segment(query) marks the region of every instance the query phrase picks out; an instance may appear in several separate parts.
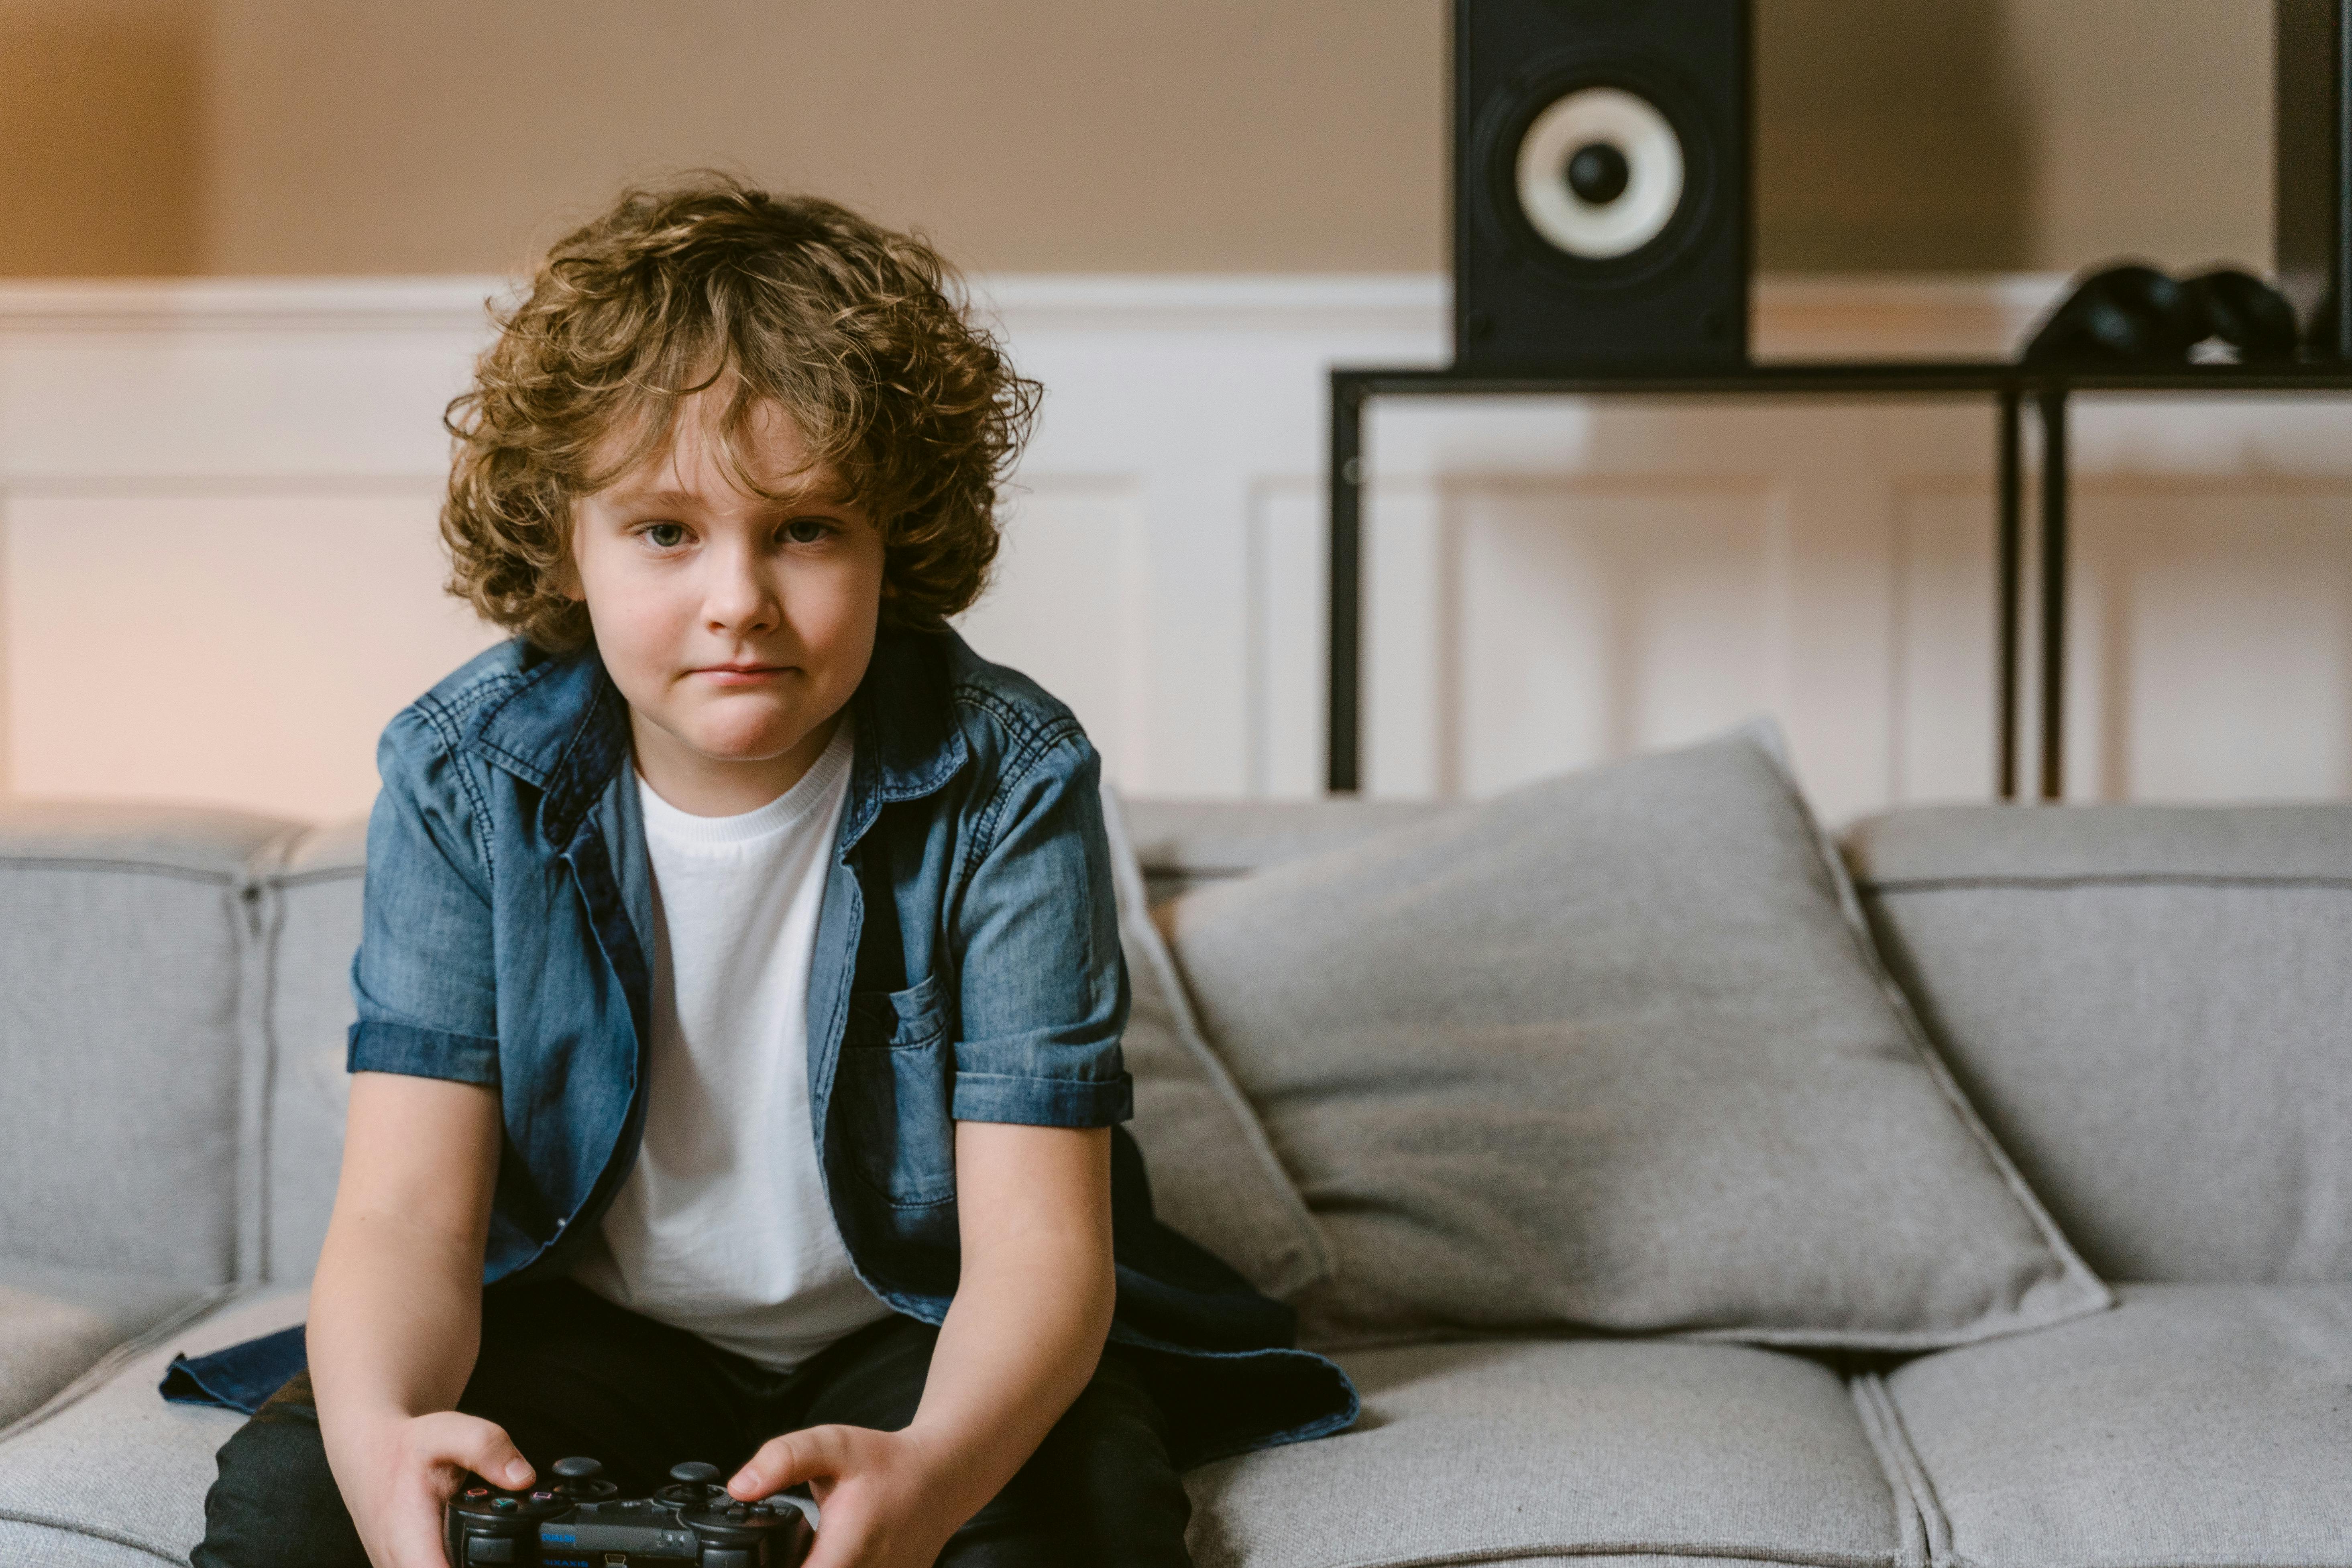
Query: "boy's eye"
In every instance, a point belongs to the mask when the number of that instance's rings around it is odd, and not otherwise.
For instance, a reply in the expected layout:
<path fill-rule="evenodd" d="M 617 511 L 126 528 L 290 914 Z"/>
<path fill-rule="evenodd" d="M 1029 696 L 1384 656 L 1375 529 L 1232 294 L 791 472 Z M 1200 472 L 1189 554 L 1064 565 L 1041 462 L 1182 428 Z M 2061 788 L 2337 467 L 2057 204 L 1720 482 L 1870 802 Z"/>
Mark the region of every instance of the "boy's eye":
<path fill-rule="evenodd" d="M 822 520 L 803 518 L 792 520 L 783 528 L 783 535 L 791 543 L 812 544 L 821 542 L 834 531 L 832 526 Z"/>
<path fill-rule="evenodd" d="M 644 537 L 656 546 L 665 549 L 673 548 L 685 542 L 687 534 L 683 525 L 670 521 L 658 521 L 649 525 L 642 531 Z"/>

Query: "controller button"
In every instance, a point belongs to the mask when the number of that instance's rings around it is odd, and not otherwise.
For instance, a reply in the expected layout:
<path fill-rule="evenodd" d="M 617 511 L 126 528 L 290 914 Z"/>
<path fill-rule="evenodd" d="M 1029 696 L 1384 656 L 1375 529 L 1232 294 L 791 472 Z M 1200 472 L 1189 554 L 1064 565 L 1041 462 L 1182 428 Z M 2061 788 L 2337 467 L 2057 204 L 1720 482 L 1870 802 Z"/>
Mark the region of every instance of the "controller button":
<path fill-rule="evenodd" d="M 741 1502 L 736 1502 L 729 1507 L 727 1512 L 730 1519 L 740 1520 L 748 1517 L 750 1512 L 749 1505 Z"/>
<path fill-rule="evenodd" d="M 500 1497 L 493 1500 L 491 1506 L 494 1510 L 504 1513 L 516 1511 L 520 1506 L 519 1502 L 511 1497 Z"/>
<path fill-rule="evenodd" d="M 510 1538 L 491 1538 L 473 1537 L 466 1542 L 465 1562 L 468 1568 L 475 1564 L 499 1564 L 513 1563 L 518 1561 L 516 1553 L 517 1542 Z"/>
<path fill-rule="evenodd" d="M 535 1490 L 530 1493 L 530 1500 L 535 1502 L 543 1503 L 553 1500 L 555 1493 L 550 1490 Z"/>

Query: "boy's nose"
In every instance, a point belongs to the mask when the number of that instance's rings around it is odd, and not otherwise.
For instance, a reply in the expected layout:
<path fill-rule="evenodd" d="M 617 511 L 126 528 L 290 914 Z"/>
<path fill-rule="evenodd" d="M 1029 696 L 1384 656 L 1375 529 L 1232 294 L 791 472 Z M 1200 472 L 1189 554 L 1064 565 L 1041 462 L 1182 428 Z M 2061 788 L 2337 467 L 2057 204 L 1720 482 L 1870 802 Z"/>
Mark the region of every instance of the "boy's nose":
<path fill-rule="evenodd" d="M 782 607 L 774 593 L 759 574 L 742 563 L 730 563 L 719 567 L 706 590 L 705 615 L 711 627 L 739 634 L 772 631 L 781 620 Z"/>

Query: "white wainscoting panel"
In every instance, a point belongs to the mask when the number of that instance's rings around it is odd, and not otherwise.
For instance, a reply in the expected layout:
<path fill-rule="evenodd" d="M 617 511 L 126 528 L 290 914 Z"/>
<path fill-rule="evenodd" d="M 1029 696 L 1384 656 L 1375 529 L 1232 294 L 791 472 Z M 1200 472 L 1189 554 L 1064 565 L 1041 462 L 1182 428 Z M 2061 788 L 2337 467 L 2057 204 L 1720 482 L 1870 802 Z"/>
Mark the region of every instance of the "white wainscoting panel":
<path fill-rule="evenodd" d="M 1983 401 L 1383 400 L 1368 416 L 1366 778 L 1376 795 L 1474 795 L 1773 713 L 1823 815 L 1838 819 L 1893 801 L 1986 798 L 1993 763 L 1991 412 Z M 487 334 L 482 304 L 496 279 L 0 286 L 0 791 L 216 802 L 320 816 L 364 808 L 383 719 L 491 635 L 443 596 L 432 521 L 447 447 L 437 420 Z M 1330 363 L 1436 363 L 1446 354 L 1444 283 L 1433 278 L 1016 278 L 988 279 L 979 293 L 1047 401 L 1013 495 L 998 585 L 963 626 L 981 650 L 1024 668 L 1075 706 L 1125 786 L 1156 795 L 1313 796 L 1323 776 L 1325 374 Z M 2082 798 L 2311 798 L 2352 795 L 2352 401 L 2084 399 L 2075 419 L 2077 499 L 2067 742 L 2070 792 Z M 1759 350 L 1777 356 L 1987 354 L 2013 344 L 2060 280 L 2056 279 L 1764 280 L 1758 290 Z"/>

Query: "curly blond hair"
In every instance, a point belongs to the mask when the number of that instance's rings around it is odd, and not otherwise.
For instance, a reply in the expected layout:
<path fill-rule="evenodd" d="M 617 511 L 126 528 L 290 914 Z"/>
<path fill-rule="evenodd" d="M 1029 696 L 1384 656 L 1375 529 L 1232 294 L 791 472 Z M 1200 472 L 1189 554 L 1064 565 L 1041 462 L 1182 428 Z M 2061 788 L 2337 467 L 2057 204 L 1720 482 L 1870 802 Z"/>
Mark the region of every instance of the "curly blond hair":
<path fill-rule="evenodd" d="M 774 500 L 746 466 L 747 432 L 763 405 L 780 406 L 796 424 L 814 465 L 832 464 L 886 539 L 885 624 L 934 627 L 977 599 L 999 547 L 994 501 L 1032 426 L 1041 388 L 1014 373 L 996 339 L 970 321 L 959 278 L 922 238 L 886 229 L 828 200 L 770 195 L 727 174 L 698 174 L 667 188 L 626 190 L 606 213 L 556 242 L 520 300 L 494 312 L 499 332 L 444 416 L 457 448 L 440 528 L 453 562 L 448 588 L 491 621 L 554 653 L 591 640 L 585 606 L 564 595 L 574 501 L 631 470 L 667 441 L 681 402 L 707 389 L 720 400 L 711 430 L 731 479 L 747 491 Z"/>

